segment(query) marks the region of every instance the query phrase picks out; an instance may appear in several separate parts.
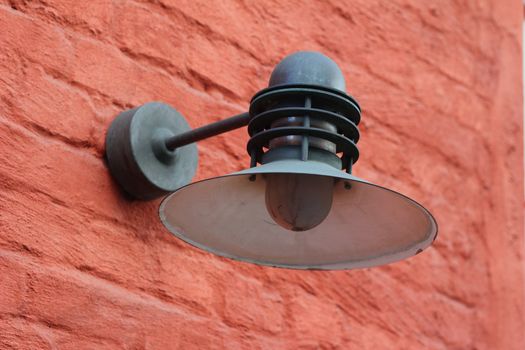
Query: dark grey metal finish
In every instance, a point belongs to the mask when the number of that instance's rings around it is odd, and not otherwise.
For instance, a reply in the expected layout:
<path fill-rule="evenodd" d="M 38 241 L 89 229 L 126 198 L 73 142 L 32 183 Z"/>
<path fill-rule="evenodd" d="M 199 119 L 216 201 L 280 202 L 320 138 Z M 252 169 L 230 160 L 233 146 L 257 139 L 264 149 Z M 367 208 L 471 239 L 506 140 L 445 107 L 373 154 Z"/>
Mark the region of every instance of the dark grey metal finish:
<path fill-rule="evenodd" d="M 344 77 L 340 69 L 336 63 L 325 55 L 317 52 L 301 51 L 288 56 L 281 61 L 276 67 L 272 73 L 269 85 L 271 87 L 280 85 L 299 84 L 305 84 L 318 85 L 345 91 L 345 82 Z M 170 137 L 165 140 L 166 147 L 171 150 L 211 137 L 248 125 L 251 118 L 249 113 L 247 112 L 195 129 Z M 302 142 L 303 137 L 299 136 L 290 136 L 289 141 L 294 141 Z M 316 146 L 316 142 L 326 143 L 325 141 L 312 138 L 312 144 Z M 316 122 L 311 123 L 315 126 Z M 303 118 L 300 118 L 302 124 Z"/>
<path fill-rule="evenodd" d="M 163 196 L 191 182 L 196 170 L 198 158 L 196 145 L 192 144 L 179 148 L 175 151 L 168 150 L 165 143 L 166 139 L 191 130 L 184 118 L 174 109 L 168 105 L 158 102 L 152 102 L 136 108 L 122 112 L 111 124 L 106 137 L 106 157 L 111 174 L 127 193 L 136 199 L 149 200 Z"/>
<path fill-rule="evenodd" d="M 159 210 L 161 220 L 171 233 L 194 246 L 220 256 L 261 265 L 297 269 L 320 270 L 334 270 L 370 267 L 390 263 L 413 256 L 431 245 L 438 232 L 437 224 L 430 212 L 413 200 L 401 194 L 343 172 L 321 161 L 291 159 L 274 161 L 238 172 L 193 183 L 178 190 L 163 200 Z M 297 232 L 287 230 L 273 222 L 265 206 L 265 194 L 269 177 L 276 174 L 312 175 L 331 178 L 334 182 L 334 200 L 330 215 L 318 226 L 309 231 Z"/>
<path fill-rule="evenodd" d="M 283 160 L 295 160 L 302 159 L 303 150 L 301 145 L 295 146 L 289 145 L 287 146 L 282 146 L 270 149 L 262 155 L 261 164 L 267 164 L 271 162 Z M 308 151 L 308 160 L 320 162 L 331 166 L 337 169 L 342 169 L 342 164 L 341 159 L 335 154 L 329 151 L 317 148 L 310 148 Z"/>
<path fill-rule="evenodd" d="M 318 85 L 333 88 L 346 92 L 346 86 L 344 76 L 337 64 L 330 58 L 318 52 L 308 51 L 299 51 L 284 58 L 274 69 L 271 75 L 269 83 L 269 87 L 282 85 L 297 84 Z"/>
<path fill-rule="evenodd" d="M 234 130 L 247 125 L 250 120 L 250 114 L 247 112 L 200 127 L 181 134 L 176 135 L 170 138 L 166 139 L 165 143 L 167 148 L 171 150 L 211 137 L 218 135 L 222 133 Z"/>
<path fill-rule="evenodd" d="M 273 69 L 268 88 L 260 91 L 252 98 L 250 106 L 251 119 L 248 128 L 250 138 L 247 147 L 252 160 L 252 166 L 278 160 L 278 156 L 282 154 L 289 160 L 291 155 L 296 155 L 299 160 L 306 161 L 311 160 L 310 156 L 314 150 L 324 150 L 333 154 L 342 153 L 340 161 L 333 162 L 331 157 L 317 157 L 318 162 L 326 159 L 328 164 L 350 173 L 353 165 L 360 155 L 356 145 L 359 138 L 360 107 L 352 97 L 346 94 L 346 86 L 343 73 L 336 63 L 326 56 L 318 52 L 300 51 L 286 57 Z M 291 152 L 291 146 L 301 146 L 301 153 Z M 285 152 L 273 152 L 283 147 L 287 147 Z M 265 155 L 272 151 L 272 156 Z"/>
<path fill-rule="evenodd" d="M 190 182 L 197 168 L 197 151 L 195 142 L 248 125 L 251 138 L 247 146 L 253 167 L 262 162 L 264 150 L 276 150 L 264 157 L 264 163 L 279 160 L 280 155 L 287 159 L 296 154 L 296 148 L 289 146 L 298 146 L 301 151 L 299 159 L 307 162 L 312 154 L 317 161 L 325 161 L 335 167 L 349 170 L 358 157 L 358 151 L 355 145 L 359 136 L 357 126 L 360 116 L 360 109 L 356 101 L 345 93 L 345 81 L 342 72 L 334 61 L 320 53 L 303 51 L 295 53 L 283 59 L 273 71 L 268 88 L 257 93 L 251 101 L 250 111 L 192 130 L 181 115 L 170 106 L 157 102 L 147 104 L 120 114 L 108 130 L 106 141 L 106 154 L 111 173 L 124 190 L 136 198 L 147 200 L 163 196 Z M 316 150 L 326 150 L 335 156 L 326 156 Z M 341 160 L 335 158 L 336 152 L 344 152 Z M 266 125 L 270 118 L 275 123 Z M 276 151 L 283 146 L 283 151 Z"/>
<path fill-rule="evenodd" d="M 352 97 L 341 91 L 324 86 L 304 85 L 285 85 L 270 87 L 260 91 L 252 98 L 250 106 L 251 121 L 248 125 L 248 132 L 251 137 L 247 145 L 247 149 L 252 159 L 251 166 L 261 163 L 265 153 L 286 146 L 301 145 L 302 151 L 299 159 L 307 162 L 311 149 L 321 149 L 341 154 L 341 160 L 339 169 L 344 169 L 350 173 L 353 165 L 359 158 L 359 152 L 356 144 L 359 139 L 359 131 L 357 125 L 360 120 L 360 109 L 357 103 Z"/>
<path fill-rule="evenodd" d="M 372 184 L 351 175 L 352 167 L 359 157 L 358 143 L 361 109 L 356 100 L 347 94 L 343 74 L 335 62 L 318 52 L 298 52 L 281 60 L 271 75 L 269 87 L 256 93 L 251 100 L 249 111 L 193 130 L 176 110 L 162 103 L 152 103 L 121 113 L 111 125 L 106 138 L 106 156 L 111 173 L 124 190 L 136 198 L 148 200 L 174 192 L 162 202 L 159 211 L 162 222 L 174 235 L 195 246 L 222 256 L 263 265 L 303 269 L 343 269 L 373 266 L 392 262 L 417 254 L 430 245 L 437 235 L 437 223 L 427 210 L 407 197 Z M 246 125 L 250 138 L 246 147 L 251 159 L 250 168 L 236 173 L 189 184 L 197 168 L 196 142 Z"/>

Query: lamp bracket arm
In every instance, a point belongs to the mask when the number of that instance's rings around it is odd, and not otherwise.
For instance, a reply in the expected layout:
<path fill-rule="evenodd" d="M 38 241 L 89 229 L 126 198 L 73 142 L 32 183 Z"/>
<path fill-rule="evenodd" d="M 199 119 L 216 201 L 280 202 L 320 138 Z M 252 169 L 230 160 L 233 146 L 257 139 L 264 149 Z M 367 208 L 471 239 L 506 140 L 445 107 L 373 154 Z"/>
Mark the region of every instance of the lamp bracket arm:
<path fill-rule="evenodd" d="M 166 139 L 165 144 L 168 149 L 172 151 L 180 147 L 227 132 L 246 126 L 250 120 L 250 113 L 245 112 L 210 124 L 175 135 Z"/>

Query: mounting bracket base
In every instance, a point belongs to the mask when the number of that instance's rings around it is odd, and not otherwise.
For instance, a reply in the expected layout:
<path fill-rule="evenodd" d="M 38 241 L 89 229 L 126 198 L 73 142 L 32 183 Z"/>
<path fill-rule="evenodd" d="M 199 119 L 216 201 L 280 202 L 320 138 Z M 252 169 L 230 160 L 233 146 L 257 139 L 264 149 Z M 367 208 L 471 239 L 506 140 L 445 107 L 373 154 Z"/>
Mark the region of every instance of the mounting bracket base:
<path fill-rule="evenodd" d="M 149 200 L 164 196 L 191 182 L 196 170 L 198 162 L 197 147 L 195 143 L 189 144 L 172 151 L 167 148 L 165 143 L 168 138 L 191 130 L 184 117 L 169 105 L 158 102 L 151 102 L 130 110 L 120 113 L 112 123 L 106 135 L 106 157 L 111 174 L 127 193 L 136 199 Z"/>

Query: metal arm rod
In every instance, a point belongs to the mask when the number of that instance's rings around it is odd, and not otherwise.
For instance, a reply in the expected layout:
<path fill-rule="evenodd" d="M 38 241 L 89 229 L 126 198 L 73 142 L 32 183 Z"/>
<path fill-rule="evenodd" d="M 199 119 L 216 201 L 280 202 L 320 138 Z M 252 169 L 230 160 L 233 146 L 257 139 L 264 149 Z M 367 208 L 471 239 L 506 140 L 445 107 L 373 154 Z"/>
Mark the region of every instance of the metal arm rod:
<path fill-rule="evenodd" d="M 169 150 L 174 150 L 177 148 L 214 136 L 246 126 L 250 120 L 250 114 L 247 112 L 219 121 L 179 134 L 167 139 L 165 142 L 166 146 Z"/>

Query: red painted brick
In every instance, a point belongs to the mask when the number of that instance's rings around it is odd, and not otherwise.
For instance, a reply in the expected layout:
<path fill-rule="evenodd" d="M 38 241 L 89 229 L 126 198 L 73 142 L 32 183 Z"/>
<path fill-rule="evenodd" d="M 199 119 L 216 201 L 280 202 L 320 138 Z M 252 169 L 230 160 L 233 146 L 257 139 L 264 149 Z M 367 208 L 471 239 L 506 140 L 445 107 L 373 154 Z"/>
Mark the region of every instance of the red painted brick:
<path fill-rule="evenodd" d="M 0 253 L 0 258 L 6 268 L 2 268 L 2 274 L 18 272 L 29 274 L 27 283 L 28 289 L 23 310 L 18 315 L 44 323 L 51 327 L 89 338 L 100 339 L 115 342 L 127 347 L 139 346 L 150 343 L 155 347 L 181 347 L 193 344 L 195 340 L 204 345 L 221 344 L 221 334 L 211 328 L 221 328 L 218 324 L 212 325 L 211 321 L 201 317 L 192 315 L 152 297 L 131 293 L 125 289 L 82 273 L 61 268 L 38 265 L 33 261 L 10 253 Z M 166 329 L 176 330 L 177 332 L 166 332 Z M 183 337 L 177 333 L 183 333 Z"/>
<path fill-rule="evenodd" d="M 259 282 L 255 280 L 244 278 L 237 278 L 231 283 L 223 284 L 224 292 L 224 317 L 227 322 L 242 329 L 259 329 L 273 334 L 282 332 L 284 327 L 285 319 L 284 320 L 285 308 L 284 301 L 277 291 L 266 287 Z M 244 298 L 239 298 L 238 295 L 244 295 Z"/>
<path fill-rule="evenodd" d="M 196 312 L 210 314 L 209 308 L 217 298 L 213 291 L 221 277 L 227 276 L 228 271 L 222 271 L 217 275 L 200 273 L 211 268 L 215 270 L 222 263 L 210 259 L 209 255 L 200 253 L 196 256 L 192 253 L 180 249 L 189 247 L 174 238 L 158 223 L 148 229 L 144 228 L 143 218 L 135 218 L 135 222 L 119 223 L 104 217 L 97 217 L 103 213 L 92 212 L 88 209 L 82 211 L 69 209 L 67 203 L 46 194 L 32 190 L 22 193 L 13 189 L 6 190 L 0 201 L 0 207 L 10 207 L 1 214 L 0 221 L 4 231 L 0 239 L 0 245 L 10 250 L 27 252 L 44 260 L 66 264 L 86 272 L 121 284 L 137 290 L 145 290 L 159 297 L 192 309 Z M 199 283 L 199 289 L 188 288 L 193 283 Z M 20 229 L 27 233 L 23 237 L 19 236 Z M 39 207 L 33 206 L 35 202 L 42 203 Z M 13 183 L 13 187 L 19 187 L 20 183 Z M 141 230 L 134 229 L 138 225 L 142 226 Z M 154 207 L 150 215 L 156 215 Z M 187 296 L 191 290 L 191 297 Z"/>
<path fill-rule="evenodd" d="M 225 98 L 239 101 L 239 97 L 247 101 L 261 86 L 256 86 L 257 80 L 248 79 L 240 82 L 236 76 L 253 76 L 257 74 L 258 64 L 250 57 L 238 58 L 239 49 L 224 41 L 214 40 L 213 36 L 198 29 L 190 32 L 184 30 L 187 24 L 184 18 L 179 16 L 171 17 L 147 7 L 123 1 L 116 9 L 120 14 L 114 24 L 114 35 L 122 50 L 137 58 L 164 69 L 175 75 L 185 78 L 191 86 L 203 91 L 215 98 Z M 164 40 L 155 40 L 161 36 Z"/>
<path fill-rule="evenodd" d="M 198 2 L 182 0 L 92 1 L 73 5 L 65 0 L 28 1 L 0 0 L 0 178 L 0 348 L 112 349 L 116 348 L 357 349 L 524 349 L 523 190 L 521 32 L 523 5 L 521 1 L 428 2 L 357 0 L 350 5 L 337 1 L 310 2 L 280 1 L 246 2 L 235 0 Z M 103 159 L 105 131 L 118 112 L 151 100 L 161 100 L 174 105 L 196 127 L 245 110 L 253 93 L 266 85 L 273 65 L 286 54 L 301 49 L 321 50 L 341 64 L 350 91 L 363 105 L 361 160 L 354 169 L 357 175 L 411 196 L 430 208 L 438 220 L 441 233 L 433 246 L 420 255 L 392 265 L 359 271 L 326 273 L 277 270 L 233 262 L 198 251 L 172 237 L 156 219 L 158 202 L 146 203 L 127 200 L 110 177 Z M 196 179 L 233 172 L 248 166 L 246 129 L 200 142 L 200 166 Z"/>
<path fill-rule="evenodd" d="M 98 0 L 87 2 L 82 2 L 72 6 L 67 2 L 56 0 L 48 0 L 44 2 L 29 2 L 21 0 L 9 0 L 12 6 L 18 10 L 52 23 L 56 23 L 65 28 L 77 30 L 91 35 L 100 36 L 110 30 L 112 16 L 114 15 L 113 2 L 109 0 Z"/>
<path fill-rule="evenodd" d="M 6 273 L 0 274 L 0 281 L 2 288 L 0 291 L 0 312 L 4 318 L 6 314 L 9 315 L 18 314 L 23 308 L 24 300 L 24 296 L 26 293 L 27 285 L 26 287 L 27 277 L 24 270 L 14 270 L 9 273 L 7 273 L 12 266 L 3 260 L 0 263 L 0 269 Z"/>
<path fill-rule="evenodd" d="M 35 349 L 50 350 L 54 348 L 50 342 L 39 334 L 39 333 L 31 323 L 23 319 L 4 319 L 0 318 L 0 348 L 5 349 L 30 350 Z"/>

